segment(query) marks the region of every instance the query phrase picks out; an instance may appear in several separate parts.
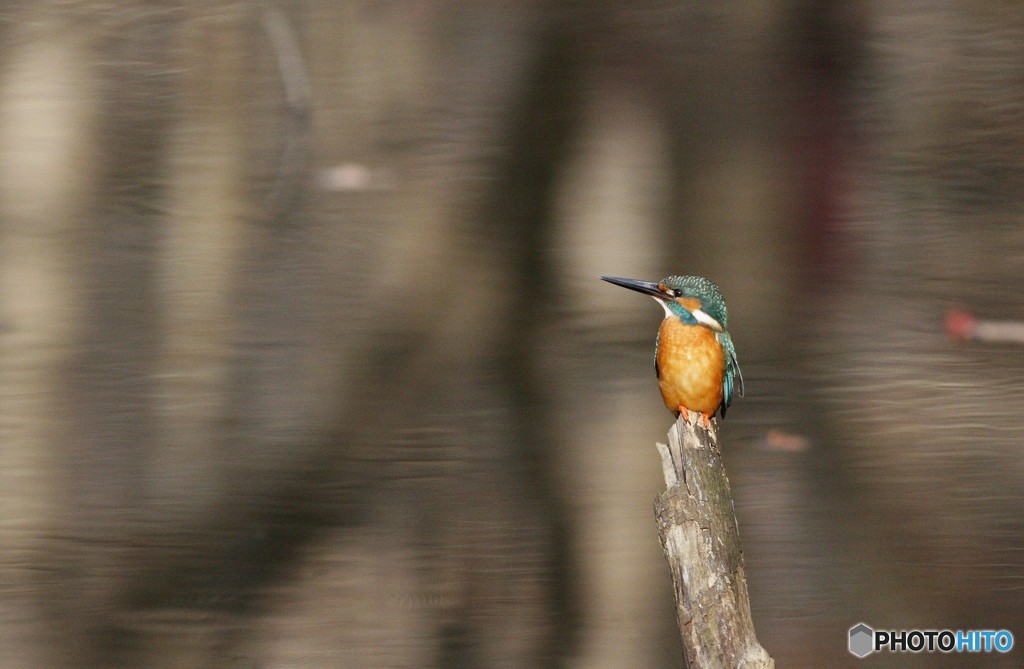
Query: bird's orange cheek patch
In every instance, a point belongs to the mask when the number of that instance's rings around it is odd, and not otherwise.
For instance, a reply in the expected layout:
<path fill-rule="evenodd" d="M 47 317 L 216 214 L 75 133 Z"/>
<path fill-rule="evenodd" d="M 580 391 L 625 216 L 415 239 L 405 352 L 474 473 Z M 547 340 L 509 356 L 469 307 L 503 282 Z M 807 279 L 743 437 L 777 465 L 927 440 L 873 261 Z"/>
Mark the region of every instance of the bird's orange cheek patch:
<path fill-rule="evenodd" d="M 695 298 L 680 297 L 675 299 L 675 301 L 688 310 L 692 312 L 701 308 L 701 301 Z"/>

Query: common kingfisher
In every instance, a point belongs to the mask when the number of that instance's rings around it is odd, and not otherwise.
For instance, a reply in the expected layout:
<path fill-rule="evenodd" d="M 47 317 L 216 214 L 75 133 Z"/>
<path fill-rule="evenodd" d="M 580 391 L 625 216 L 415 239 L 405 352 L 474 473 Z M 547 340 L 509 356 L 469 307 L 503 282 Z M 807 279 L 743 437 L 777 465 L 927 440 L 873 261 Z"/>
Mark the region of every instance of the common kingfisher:
<path fill-rule="evenodd" d="M 713 282 L 700 276 L 669 276 L 656 283 L 616 277 L 601 276 L 604 281 L 652 296 L 664 308 L 665 314 L 656 339 L 655 370 L 664 404 L 677 416 L 682 415 L 686 421 L 688 409 L 700 413 L 705 427 L 710 428 L 711 417 L 717 412 L 724 418 L 735 392 L 742 398 L 744 391 L 743 380 L 733 343 L 727 329 L 727 309 L 719 287 Z"/>

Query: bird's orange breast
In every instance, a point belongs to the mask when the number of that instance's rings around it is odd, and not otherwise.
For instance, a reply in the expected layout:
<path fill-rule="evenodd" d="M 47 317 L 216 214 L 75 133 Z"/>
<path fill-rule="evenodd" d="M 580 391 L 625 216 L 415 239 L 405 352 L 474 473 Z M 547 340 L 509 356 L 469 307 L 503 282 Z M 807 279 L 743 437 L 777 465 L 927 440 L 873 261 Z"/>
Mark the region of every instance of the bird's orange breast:
<path fill-rule="evenodd" d="M 675 318 L 666 318 L 660 327 L 657 357 L 660 390 L 665 404 L 674 414 L 682 407 L 710 415 L 717 411 L 723 401 L 723 379 L 725 368 L 725 354 L 713 331 L 703 326 L 686 324 Z"/>

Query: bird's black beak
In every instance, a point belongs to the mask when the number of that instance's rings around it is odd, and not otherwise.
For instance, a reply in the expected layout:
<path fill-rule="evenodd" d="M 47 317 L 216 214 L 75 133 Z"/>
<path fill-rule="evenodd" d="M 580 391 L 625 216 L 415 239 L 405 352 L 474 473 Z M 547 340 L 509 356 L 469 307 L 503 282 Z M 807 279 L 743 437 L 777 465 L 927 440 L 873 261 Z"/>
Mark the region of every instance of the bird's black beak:
<path fill-rule="evenodd" d="M 668 297 L 658 287 L 657 283 L 617 277 L 601 276 L 600 278 L 605 281 L 616 285 L 661 299 L 665 299 Z"/>

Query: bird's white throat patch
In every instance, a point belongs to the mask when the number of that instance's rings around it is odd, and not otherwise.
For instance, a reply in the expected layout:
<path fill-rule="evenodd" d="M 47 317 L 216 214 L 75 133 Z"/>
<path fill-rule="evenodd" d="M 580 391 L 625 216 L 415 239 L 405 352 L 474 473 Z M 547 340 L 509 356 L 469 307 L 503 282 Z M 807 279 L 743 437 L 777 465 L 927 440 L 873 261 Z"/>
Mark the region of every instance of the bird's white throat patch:
<path fill-rule="evenodd" d="M 722 332 L 725 330 L 719 322 L 701 309 L 690 310 L 695 319 L 701 324 L 717 332 Z M 662 306 L 665 312 L 665 319 L 675 315 L 665 300 L 652 296 L 652 298 Z"/>
<path fill-rule="evenodd" d="M 717 332 L 723 332 L 724 329 L 720 323 L 701 309 L 697 309 L 692 312 L 697 321 L 702 324 Z"/>

